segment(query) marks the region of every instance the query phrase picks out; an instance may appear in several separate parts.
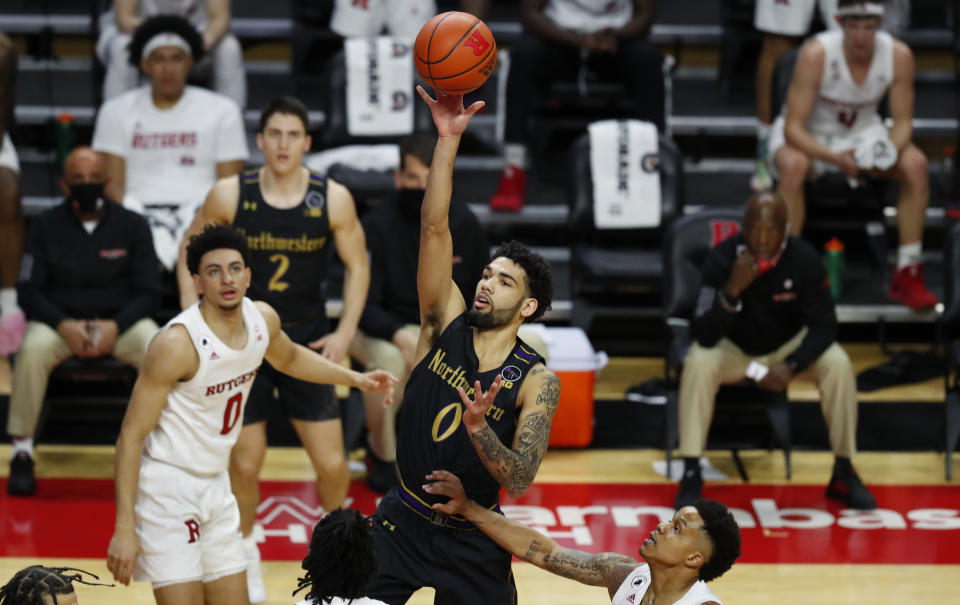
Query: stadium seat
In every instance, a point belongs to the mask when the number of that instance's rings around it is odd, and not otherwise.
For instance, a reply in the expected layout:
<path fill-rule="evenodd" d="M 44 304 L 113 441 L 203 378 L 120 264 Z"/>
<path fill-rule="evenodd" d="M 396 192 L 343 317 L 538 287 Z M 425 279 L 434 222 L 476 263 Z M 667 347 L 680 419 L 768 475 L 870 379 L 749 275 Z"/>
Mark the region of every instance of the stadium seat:
<path fill-rule="evenodd" d="M 669 341 L 665 357 L 665 373 L 669 387 L 665 413 L 665 448 L 668 478 L 672 459 L 672 452 L 678 441 L 678 407 L 679 379 L 686 354 L 692 341 L 691 322 L 701 285 L 700 270 L 706 255 L 713 246 L 739 230 L 742 214 L 739 209 L 710 209 L 678 219 L 668 228 L 663 247 L 664 281 L 663 310 L 669 334 Z M 713 426 L 718 426 L 717 417 L 725 409 L 734 414 L 732 425 L 727 433 L 743 433 L 742 428 L 752 416 L 750 412 L 759 408 L 764 408 L 774 435 L 784 451 L 787 480 L 791 477 L 791 440 L 789 407 L 786 393 L 772 393 L 758 388 L 746 379 L 739 384 L 721 386 L 717 395 Z M 736 440 L 708 441 L 708 447 L 731 449 L 737 467 L 744 480 L 749 479 L 737 453 L 740 448 L 755 447 L 762 442 L 736 435 Z"/>
<path fill-rule="evenodd" d="M 584 134 L 569 151 L 567 198 L 569 208 L 568 223 L 571 240 L 571 294 L 573 302 L 572 324 L 587 332 L 597 314 L 628 315 L 641 310 L 645 301 L 648 315 L 652 304 L 658 306 L 663 272 L 661 256 L 662 233 L 675 219 L 683 214 L 683 191 L 682 156 L 672 140 L 661 135 L 659 142 L 659 167 L 662 200 L 660 225 L 653 228 L 623 229 L 597 229 L 594 223 L 594 190 L 591 175 L 589 134 Z M 654 314 L 660 311 L 654 307 Z"/>

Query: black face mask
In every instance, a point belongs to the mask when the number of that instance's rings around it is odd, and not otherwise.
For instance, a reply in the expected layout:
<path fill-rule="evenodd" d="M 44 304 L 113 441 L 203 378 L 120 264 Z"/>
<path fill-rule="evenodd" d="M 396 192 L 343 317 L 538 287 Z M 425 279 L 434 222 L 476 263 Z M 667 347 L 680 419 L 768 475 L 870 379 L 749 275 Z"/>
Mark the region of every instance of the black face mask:
<path fill-rule="evenodd" d="M 70 185 L 69 192 L 69 199 L 77 203 L 79 212 L 88 213 L 95 212 L 101 208 L 104 202 L 104 190 L 105 184 L 101 183 L 81 183 Z"/>
<path fill-rule="evenodd" d="M 396 197 L 399 210 L 405 217 L 413 219 L 419 220 L 422 203 L 425 193 L 425 189 L 412 189 L 404 188 L 396 191 Z"/>

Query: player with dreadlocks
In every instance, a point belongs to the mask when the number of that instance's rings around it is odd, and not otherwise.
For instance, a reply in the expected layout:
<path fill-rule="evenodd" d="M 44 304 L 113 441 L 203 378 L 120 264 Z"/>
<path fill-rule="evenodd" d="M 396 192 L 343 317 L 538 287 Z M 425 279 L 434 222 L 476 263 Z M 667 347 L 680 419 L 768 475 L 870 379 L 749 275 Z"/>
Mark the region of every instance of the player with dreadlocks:
<path fill-rule="evenodd" d="M 32 565 L 20 571 L 5 585 L 0 588 L 0 605 L 74 605 L 78 603 L 73 584 L 74 581 L 90 586 L 113 586 L 113 584 L 104 584 L 85 580 L 82 574 L 86 574 L 99 581 L 98 576 L 86 571 L 67 567 L 50 568 L 39 565 Z M 77 572 L 71 574 L 65 572 Z"/>
<path fill-rule="evenodd" d="M 293 595 L 308 588 L 307 598 L 296 605 L 385 605 L 380 601 L 363 597 L 363 588 L 376 569 L 371 520 L 353 509 L 337 509 L 328 514 L 315 525 L 308 552 L 301 565 L 307 575 L 298 580 L 298 586 Z"/>

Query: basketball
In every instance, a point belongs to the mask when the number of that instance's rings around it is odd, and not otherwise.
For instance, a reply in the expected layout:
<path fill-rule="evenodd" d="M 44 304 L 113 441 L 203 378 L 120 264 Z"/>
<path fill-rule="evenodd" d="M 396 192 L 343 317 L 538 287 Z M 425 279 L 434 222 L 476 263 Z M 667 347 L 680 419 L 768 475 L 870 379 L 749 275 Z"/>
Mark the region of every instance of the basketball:
<path fill-rule="evenodd" d="M 415 41 L 415 65 L 422 79 L 439 94 L 463 94 L 479 88 L 491 74 L 496 64 L 497 46 L 490 30 L 479 18 L 467 13 L 452 11 L 439 14 L 430 19 L 420 30 Z"/>

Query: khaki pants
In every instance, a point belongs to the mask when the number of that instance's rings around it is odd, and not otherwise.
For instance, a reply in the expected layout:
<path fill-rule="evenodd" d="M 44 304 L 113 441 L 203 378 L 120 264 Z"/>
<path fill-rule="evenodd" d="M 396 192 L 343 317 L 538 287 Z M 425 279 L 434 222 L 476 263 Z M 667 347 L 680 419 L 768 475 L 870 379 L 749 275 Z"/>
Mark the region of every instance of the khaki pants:
<path fill-rule="evenodd" d="M 370 437 L 370 445 L 377 457 L 386 461 L 394 461 L 396 456 L 395 418 L 401 402 L 404 389 L 409 373 L 399 348 L 390 341 L 370 336 L 358 330 L 349 350 L 349 355 L 363 365 L 367 371 L 378 369 L 389 371 L 400 380 L 394 388 L 394 403 L 386 408 L 382 407 L 383 394 L 362 392 L 367 418 L 367 426 Z M 518 336 L 543 356 L 547 358 L 547 347 L 541 338 L 533 331 L 521 325 Z M 419 337 L 420 326 L 416 324 L 407 324 L 402 328 L 413 333 L 415 337 Z"/>
<path fill-rule="evenodd" d="M 60 334 L 45 323 L 30 321 L 16 355 L 12 384 L 7 433 L 19 437 L 30 437 L 34 435 L 44 399 L 50 374 L 57 365 L 74 355 Z M 159 328 L 152 319 L 142 319 L 118 336 L 112 355 L 139 369 L 146 354 L 146 346 Z"/>
<path fill-rule="evenodd" d="M 723 337 L 715 346 L 708 348 L 693 343 L 685 359 L 680 385 L 678 406 L 679 422 L 679 457 L 699 457 L 704 450 L 714 408 L 716 394 L 721 384 L 735 383 L 745 378 L 746 368 L 752 360 L 768 366 L 783 360 L 798 347 L 806 333 L 805 328 L 773 353 L 751 358 L 729 340 Z M 821 397 L 821 406 L 828 429 L 831 448 L 836 456 L 852 458 L 856 450 L 857 399 L 855 376 L 849 357 L 835 341 L 807 370 L 794 378 L 816 382 Z"/>

